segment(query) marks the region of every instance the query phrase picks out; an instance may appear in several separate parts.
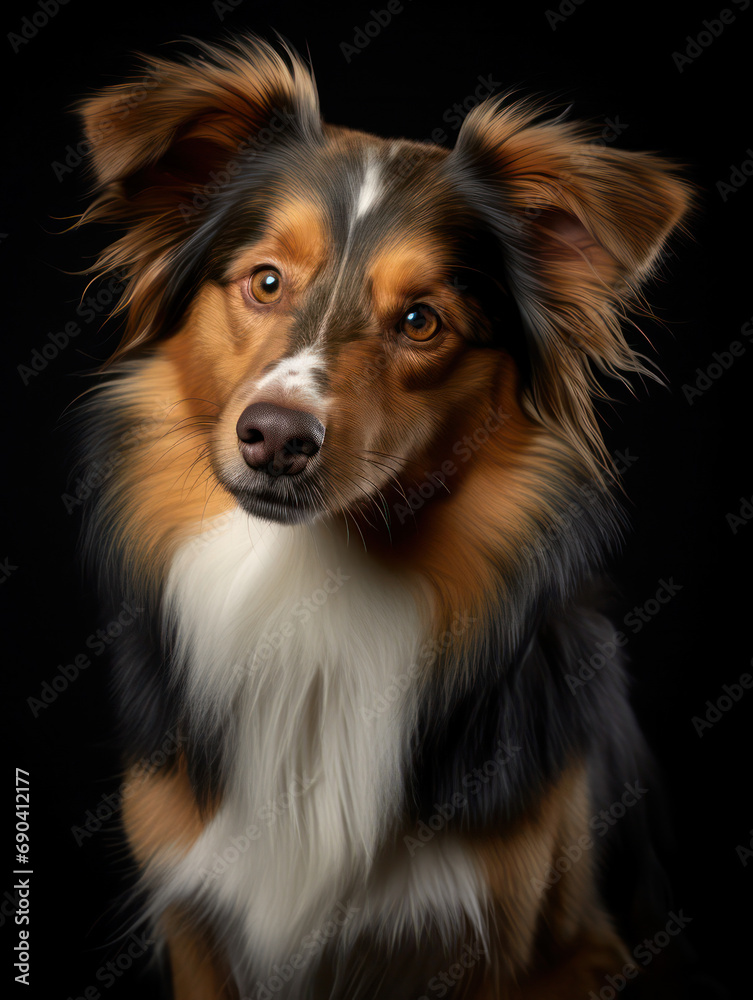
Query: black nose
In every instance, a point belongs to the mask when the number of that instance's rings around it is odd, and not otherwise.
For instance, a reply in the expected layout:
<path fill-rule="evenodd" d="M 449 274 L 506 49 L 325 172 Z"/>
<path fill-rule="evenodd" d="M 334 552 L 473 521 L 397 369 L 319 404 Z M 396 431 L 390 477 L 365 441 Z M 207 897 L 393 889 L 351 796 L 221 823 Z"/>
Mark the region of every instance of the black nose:
<path fill-rule="evenodd" d="M 303 471 L 311 457 L 319 451 L 325 436 L 325 428 L 313 414 L 268 403 L 258 403 L 247 406 L 237 423 L 237 435 L 240 441 L 240 451 L 248 466 L 258 470 L 265 469 L 272 476 L 295 475 Z"/>

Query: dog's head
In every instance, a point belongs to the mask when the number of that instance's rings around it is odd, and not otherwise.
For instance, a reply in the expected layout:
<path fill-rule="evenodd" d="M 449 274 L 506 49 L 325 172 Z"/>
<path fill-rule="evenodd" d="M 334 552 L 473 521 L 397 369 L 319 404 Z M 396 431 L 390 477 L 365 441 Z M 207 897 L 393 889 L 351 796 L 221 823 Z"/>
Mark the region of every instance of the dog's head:
<path fill-rule="evenodd" d="M 158 352 L 175 366 L 183 398 L 211 419 L 211 468 L 218 481 L 252 514 L 289 523 L 377 502 L 396 482 L 401 490 L 453 456 L 452 448 L 494 418 L 512 443 L 529 425 L 546 426 L 594 473 L 604 455 L 592 404 L 594 369 L 614 373 L 642 368 L 619 328 L 621 319 L 688 206 L 688 189 L 658 157 L 595 146 L 581 127 L 543 117 L 529 104 L 489 100 L 468 114 L 452 152 L 431 144 L 386 139 L 322 123 L 313 81 L 298 58 L 251 39 L 224 50 L 202 47 L 198 56 L 179 61 L 153 60 L 140 83 L 109 88 L 82 106 L 100 193 L 86 217 L 120 223 L 126 232 L 102 257 L 101 266 L 127 272 L 125 336 L 115 358 Z"/>

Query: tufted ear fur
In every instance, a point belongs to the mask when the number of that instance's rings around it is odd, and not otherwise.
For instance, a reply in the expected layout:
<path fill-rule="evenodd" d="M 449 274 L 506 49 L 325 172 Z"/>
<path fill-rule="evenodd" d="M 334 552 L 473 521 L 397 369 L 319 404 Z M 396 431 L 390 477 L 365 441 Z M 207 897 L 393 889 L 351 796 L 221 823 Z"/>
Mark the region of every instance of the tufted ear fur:
<path fill-rule="evenodd" d="M 81 220 L 112 222 L 125 226 L 127 233 L 104 252 L 93 271 L 119 270 L 127 284 L 117 311 L 127 314 L 126 333 L 115 357 L 153 338 L 177 306 L 176 297 L 197 258 L 196 234 L 213 208 L 213 197 L 266 148 L 292 135 L 311 137 L 319 134 L 321 125 L 316 89 L 308 71 L 295 54 L 285 49 L 286 59 L 268 44 L 249 37 L 222 49 L 196 42 L 199 54 L 175 60 L 144 60 L 146 73 L 135 81 L 109 87 L 79 105 L 90 149 L 98 196 Z"/>
<path fill-rule="evenodd" d="M 530 402 L 538 417 L 563 432 L 592 468 L 609 465 L 593 407 L 593 396 L 601 393 L 592 367 L 619 377 L 622 372 L 647 373 L 641 357 L 628 346 L 620 325 L 628 310 L 641 306 L 640 287 L 654 271 L 669 237 L 688 212 L 692 198 L 690 186 L 678 177 L 672 163 L 651 154 L 612 149 L 593 143 L 585 127 L 560 120 L 543 120 L 541 110 L 525 102 L 503 106 L 499 100 L 481 104 L 467 116 L 450 159 L 450 169 L 458 173 L 477 209 L 500 242 L 506 261 L 506 278 L 520 310 L 528 334 L 533 374 Z"/>

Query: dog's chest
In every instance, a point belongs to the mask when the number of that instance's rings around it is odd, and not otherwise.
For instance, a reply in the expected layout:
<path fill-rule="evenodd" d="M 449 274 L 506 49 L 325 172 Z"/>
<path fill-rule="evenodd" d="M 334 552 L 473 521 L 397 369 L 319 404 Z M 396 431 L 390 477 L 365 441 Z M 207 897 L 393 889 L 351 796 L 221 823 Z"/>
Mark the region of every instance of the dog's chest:
<path fill-rule="evenodd" d="M 167 586 L 167 606 L 176 634 L 173 668 L 181 674 L 193 715 L 200 718 L 208 734 L 219 729 L 225 753 L 227 779 L 221 807 L 170 880 L 172 896 L 198 895 L 232 913 L 247 952 L 249 941 L 260 955 L 284 954 L 339 906 L 347 907 L 367 879 L 384 840 L 401 815 L 409 744 L 415 721 L 419 665 L 426 629 L 416 589 L 370 562 L 354 543 L 336 545 L 327 530 L 270 526 L 239 513 L 226 516 L 181 549 L 174 560 Z"/>

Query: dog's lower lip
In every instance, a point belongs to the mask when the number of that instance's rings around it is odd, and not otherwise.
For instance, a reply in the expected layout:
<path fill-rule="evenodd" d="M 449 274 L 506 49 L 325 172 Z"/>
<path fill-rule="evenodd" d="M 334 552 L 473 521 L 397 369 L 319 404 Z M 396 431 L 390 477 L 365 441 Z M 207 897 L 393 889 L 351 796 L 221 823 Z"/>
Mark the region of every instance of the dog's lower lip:
<path fill-rule="evenodd" d="M 300 523 L 313 518 L 322 511 L 308 502 L 296 497 L 282 498 L 265 493 L 244 489 L 233 488 L 231 492 L 242 508 L 251 515 L 283 524 L 291 524 Z"/>

